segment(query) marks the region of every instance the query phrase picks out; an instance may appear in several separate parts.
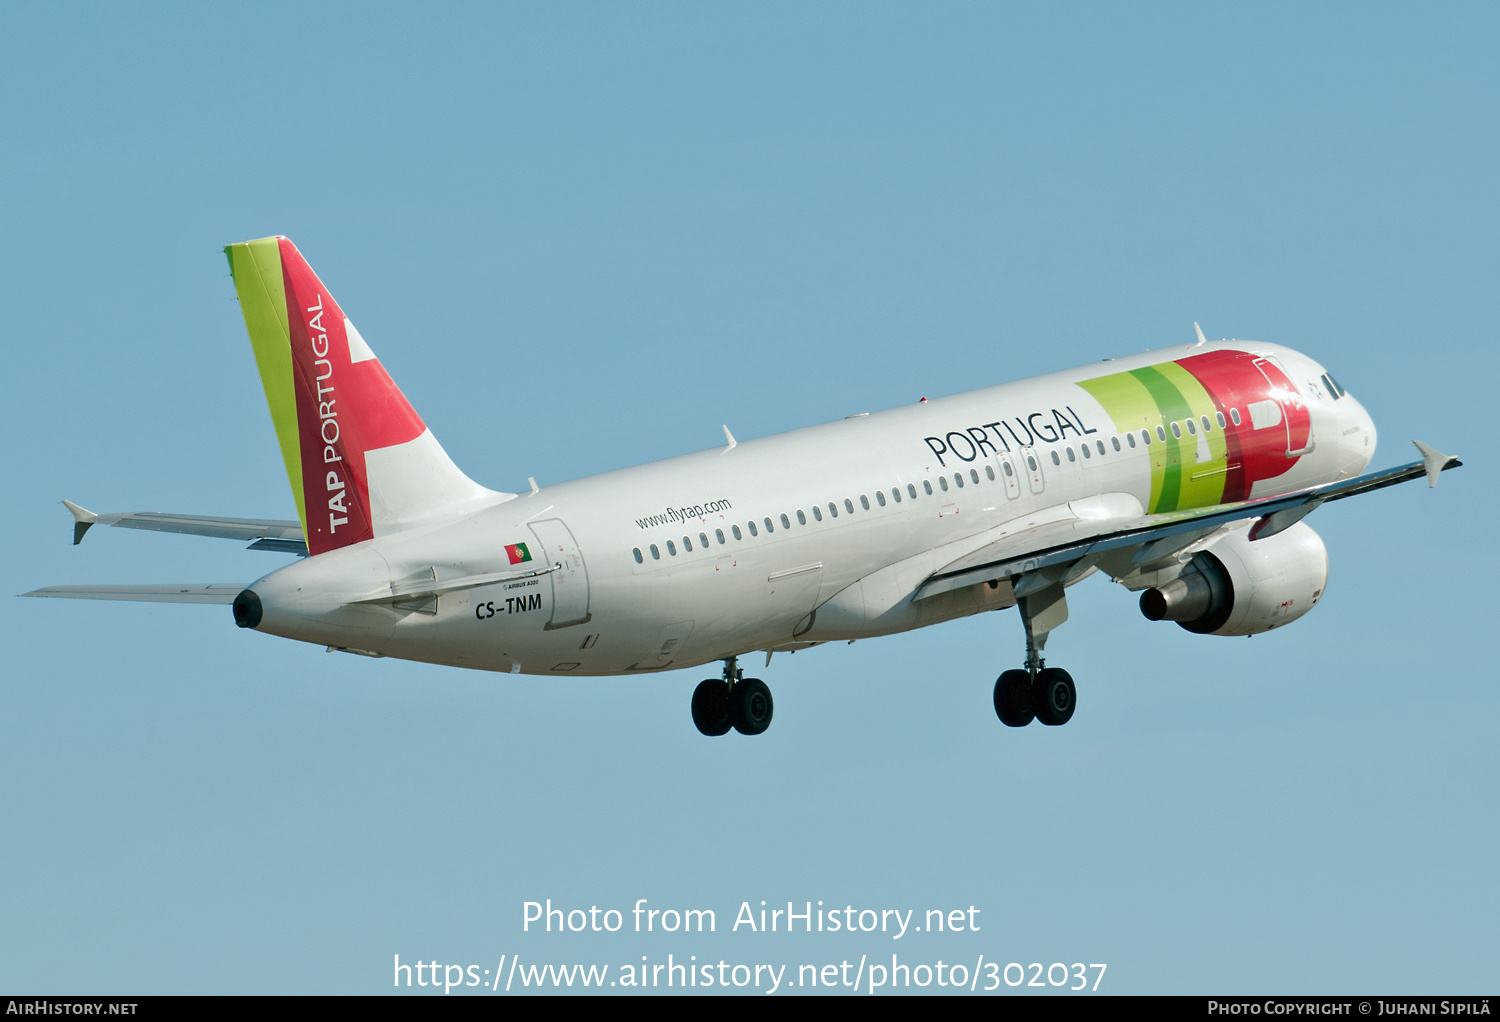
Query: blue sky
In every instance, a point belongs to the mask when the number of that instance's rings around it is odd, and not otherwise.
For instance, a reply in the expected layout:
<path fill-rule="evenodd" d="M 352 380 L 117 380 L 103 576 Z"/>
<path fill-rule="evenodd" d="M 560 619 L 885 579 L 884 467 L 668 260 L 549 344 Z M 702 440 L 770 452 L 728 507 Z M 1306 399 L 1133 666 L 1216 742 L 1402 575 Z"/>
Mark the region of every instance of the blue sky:
<path fill-rule="evenodd" d="M 1327 363 L 1380 427 L 1376 467 L 1411 460 L 1414 436 L 1465 458 L 1434 493 L 1412 485 L 1323 508 L 1310 521 L 1330 547 L 1331 586 L 1315 614 L 1247 643 L 1145 622 L 1126 591 L 1095 578 L 1072 591 L 1072 616 L 1047 651 L 1079 681 L 1079 713 L 1065 729 L 1003 729 L 988 704 L 994 676 L 1020 659 L 1022 631 L 1013 611 L 755 665 L 776 693 L 776 725 L 760 739 L 703 740 L 687 718 L 696 671 L 628 679 L 529 679 L 343 656 L 234 629 L 227 609 L 15 600 L 0 615 L 0 989 L 37 992 L 384 992 L 393 958 L 451 963 L 699 961 L 820 963 L 857 959 L 1108 963 L 1107 992 L 1482 992 L 1496 985 L 1497 696 L 1492 656 L 1491 408 L 1496 365 L 1497 79 L 1493 5 L 911 4 L 330 6 L 16 8 L 0 16 L 0 299 L 5 305 L 4 593 L 81 582 L 249 581 L 281 562 L 213 540 L 97 531 L 75 550 L 59 497 L 93 508 L 292 518 L 293 509 L 221 246 L 278 232 L 294 238 L 460 467 L 496 489 L 548 483 L 716 445 L 724 422 L 742 439 L 1193 338 L 1192 331 L 1290 344 Z M 762 900 L 885 909 L 980 908 L 980 932 L 888 936 L 728 932 L 737 907 Z M 522 933 L 523 901 L 716 909 L 714 935 Z"/>

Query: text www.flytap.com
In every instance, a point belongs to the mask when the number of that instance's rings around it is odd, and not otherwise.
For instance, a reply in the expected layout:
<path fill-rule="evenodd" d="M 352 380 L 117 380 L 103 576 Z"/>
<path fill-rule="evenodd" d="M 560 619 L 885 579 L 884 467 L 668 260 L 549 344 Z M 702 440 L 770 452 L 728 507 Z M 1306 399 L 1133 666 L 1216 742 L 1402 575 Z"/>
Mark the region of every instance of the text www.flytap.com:
<path fill-rule="evenodd" d="M 1012 961 L 1003 965 L 979 955 L 974 965 L 944 962 L 911 964 L 892 954 L 890 965 L 870 962 L 865 954 L 856 962 L 795 965 L 758 963 L 698 962 L 696 955 L 683 962 L 670 953 L 664 962 L 651 962 L 643 955 L 640 965 L 522 963 L 520 955 L 502 955 L 495 968 L 424 961 L 402 964 L 399 954 L 394 956 L 394 986 L 440 988 L 447 994 L 455 988 L 483 988 L 495 992 L 519 990 L 600 988 L 651 989 L 750 989 L 769 994 L 784 988 L 832 988 L 872 994 L 884 989 L 948 988 L 978 992 L 1025 986 L 1097 991 L 1107 965 L 1054 963 L 1046 970 L 1037 962 L 1028 967 Z"/>
<path fill-rule="evenodd" d="M 732 509 L 732 503 L 726 499 L 708 501 L 702 504 L 677 508 L 667 508 L 663 513 L 634 520 L 639 528 L 644 530 L 657 526 L 705 518 L 710 514 Z"/>

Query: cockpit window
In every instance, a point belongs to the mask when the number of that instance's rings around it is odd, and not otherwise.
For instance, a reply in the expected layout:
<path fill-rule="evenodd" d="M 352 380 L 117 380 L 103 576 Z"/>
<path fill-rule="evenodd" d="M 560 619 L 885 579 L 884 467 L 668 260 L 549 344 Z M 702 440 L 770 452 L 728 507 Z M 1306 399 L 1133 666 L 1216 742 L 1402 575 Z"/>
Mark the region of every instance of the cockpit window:
<path fill-rule="evenodd" d="M 1330 392 L 1335 399 L 1345 396 L 1346 392 L 1331 374 L 1325 372 L 1322 377 L 1324 381 L 1328 386 Z"/>

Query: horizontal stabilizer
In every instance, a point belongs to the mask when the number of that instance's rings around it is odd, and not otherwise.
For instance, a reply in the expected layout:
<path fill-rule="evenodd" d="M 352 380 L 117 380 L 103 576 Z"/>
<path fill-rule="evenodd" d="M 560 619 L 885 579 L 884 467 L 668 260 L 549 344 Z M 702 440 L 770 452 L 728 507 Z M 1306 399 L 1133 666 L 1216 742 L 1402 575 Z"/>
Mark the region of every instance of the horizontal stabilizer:
<path fill-rule="evenodd" d="M 253 542 L 251 548 L 305 554 L 306 548 L 300 523 L 296 521 L 247 519 L 165 513 L 149 511 L 97 514 L 67 500 L 62 500 L 75 519 L 74 544 L 80 543 L 87 530 L 95 524 L 163 532 L 196 535 Z"/>
<path fill-rule="evenodd" d="M 220 583 L 212 584 L 101 585 L 87 586 L 52 586 L 21 594 L 26 597 L 38 597 L 172 603 L 232 604 L 237 595 L 247 587 L 248 583 Z"/>

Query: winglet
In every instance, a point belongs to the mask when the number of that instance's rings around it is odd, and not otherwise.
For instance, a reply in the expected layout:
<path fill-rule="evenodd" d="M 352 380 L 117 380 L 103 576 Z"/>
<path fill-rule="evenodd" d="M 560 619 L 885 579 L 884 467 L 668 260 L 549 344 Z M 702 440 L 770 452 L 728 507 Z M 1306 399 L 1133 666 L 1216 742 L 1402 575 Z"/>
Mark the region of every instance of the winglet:
<path fill-rule="evenodd" d="M 722 426 L 727 442 L 727 449 L 732 449 L 737 446 L 737 442 L 731 433 L 726 423 Z"/>
<path fill-rule="evenodd" d="M 1206 344 L 1206 339 L 1198 323 L 1195 320 L 1194 327 L 1197 338 L 1197 346 L 1202 346 Z"/>
<path fill-rule="evenodd" d="M 100 518 L 96 514 L 63 498 L 62 502 L 75 519 L 73 544 L 78 545 L 87 531 Z"/>
<path fill-rule="evenodd" d="M 1419 451 L 1422 457 L 1426 474 L 1430 488 L 1435 487 L 1438 475 L 1443 470 L 1450 467 L 1456 467 L 1462 463 L 1455 457 L 1447 455 L 1418 440 L 1412 440 L 1413 444 Z"/>

